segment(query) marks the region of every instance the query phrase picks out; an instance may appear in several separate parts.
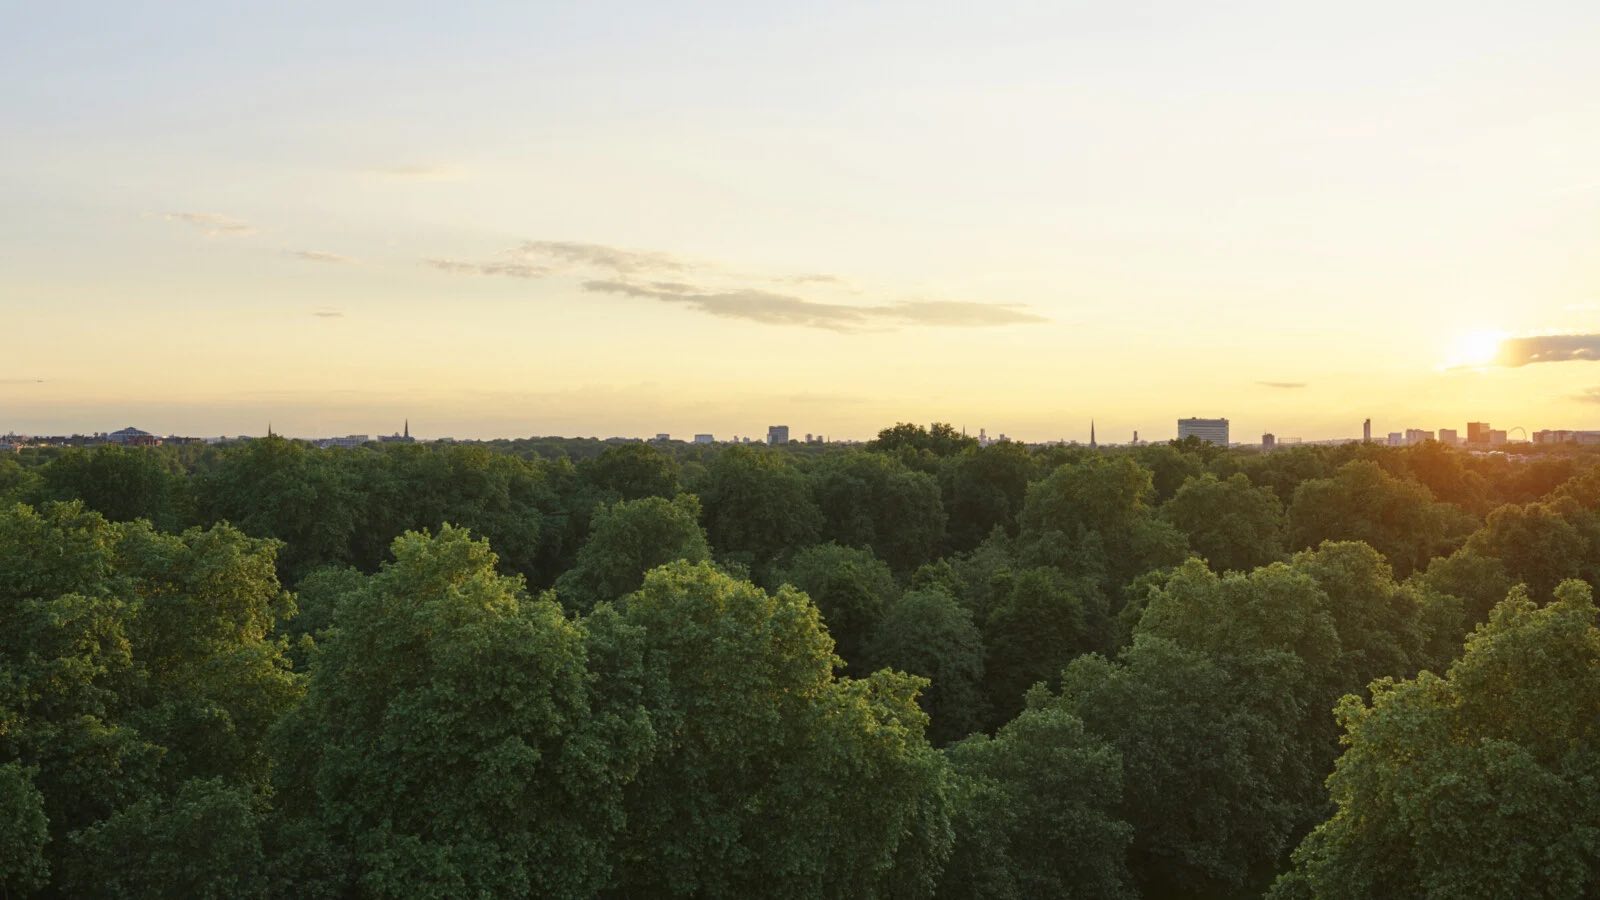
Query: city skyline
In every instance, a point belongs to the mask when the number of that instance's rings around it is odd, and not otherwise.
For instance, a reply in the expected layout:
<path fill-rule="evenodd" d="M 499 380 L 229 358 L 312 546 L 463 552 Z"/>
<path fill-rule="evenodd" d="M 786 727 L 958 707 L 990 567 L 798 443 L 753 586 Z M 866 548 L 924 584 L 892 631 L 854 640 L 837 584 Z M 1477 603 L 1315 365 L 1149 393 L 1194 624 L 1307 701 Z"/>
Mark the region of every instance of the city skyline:
<path fill-rule="evenodd" d="M 409 417 L 397 431 L 339 429 L 303 434 L 267 423 L 262 433 L 205 431 L 191 432 L 153 430 L 127 425 L 117 429 L 80 428 L 54 431 L 29 431 L 0 424 L 0 436 L 101 438 L 117 444 L 116 435 L 126 432 L 153 437 L 210 440 L 248 439 L 274 435 L 294 440 L 352 445 L 362 439 L 373 442 L 447 440 L 506 440 L 542 438 L 645 441 L 670 440 L 685 443 L 774 443 L 775 433 L 797 443 L 862 443 L 875 437 L 878 431 L 861 435 L 841 435 L 786 425 L 771 425 L 729 432 L 679 431 L 642 431 L 607 434 L 569 434 L 536 431 L 478 436 L 426 432 L 413 436 Z M 1366 418 L 1353 434 L 1313 436 L 1267 431 L 1258 432 L 1278 446 L 1321 443 L 1368 442 L 1409 445 L 1429 440 L 1460 446 L 1488 446 L 1490 433 L 1498 436 L 1498 444 L 1538 443 L 1537 435 L 1600 435 L 1600 428 L 1551 428 L 1547 426 L 1495 428 L 1488 421 L 1468 421 L 1461 427 L 1416 428 L 1414 423 L 1397 430 L 1372 429 L 1372 419 Z M 1228 434 L 1234 423 L 1226 417 L 1218 419 L 1177 418 L 1172 435 L 1133 430 L 1127 439 L 1096 439 L 1096 420 L 1091 418 L 1085 436 L 1064 431 L 1058 437 L 1034 438 L 1008 435 L 1003 429 L 988 437 L 986 425 L 972 429 L 957 423 L 934 421 L 914 425 L 951 424 L 962 434 L 983 442 L 1010 440 L 1031 444 L 1075 443 L 1090 446 L 1130 446 L 1181 438 L 1186 425 L 1204 436 L 1212 422 L 1221 423 L 1221 434 Z M 1241 431 L 1228 438 L 1228 446 L 1248 446 L 1261 443 Z M 1483 429 L 1482 440 L 1473 437 L 1477 426 Z M 1513 439 L 1508 433 L 1523 432 Z"/>
<path fill-rule="evenodd" d="M 14 336 L 0 365 L 0 426 L 43 433 L 129 420 L 172 432 L 246 433 L 270 419 L 299 434 L 372 431 L 407 414 L 440 435 L 752 433 L 784 420 L 830 435 L 865 437 L 892 421 L 949 421 L 1038 441 L 1084 437 L 1092 415 L 1106 439 L 1165 437 L 1173 415 L 1231 415 L 1236 433 L 1338 439 L 1365 415 L 1400 428 L 1480 417 L 1528 427 L 1587 429 L 1600 412 L 1600 118 L 1600 6 L 1571 2 L 1521 9 L 1479 4 L 1345 5 L 1338 16 L 1275 4 L 988 8 L 933 17 L 916 5 L 598 10 L 503 4 L 464 17 L 362 2 L 319 11 L 316 30 L 291 10 L 178 3 L 153 8 L 34 5 L 11 18 L 0 52 L 2 143 L 0 297 Z"/>

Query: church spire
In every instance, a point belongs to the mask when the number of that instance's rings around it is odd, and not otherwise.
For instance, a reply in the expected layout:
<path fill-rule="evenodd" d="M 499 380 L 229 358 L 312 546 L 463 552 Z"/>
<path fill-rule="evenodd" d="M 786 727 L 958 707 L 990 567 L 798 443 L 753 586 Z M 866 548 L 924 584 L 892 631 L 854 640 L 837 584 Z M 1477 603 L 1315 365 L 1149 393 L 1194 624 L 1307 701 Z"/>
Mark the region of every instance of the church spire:
<path fill-rule="evenodd" d="M 406 417 L 404 425 L 404 437 L 409 439 L 409 419 Z"/>
<path fill-rule="evenodd" d="M 1097 445 L 1094 420 L 1091 418 L 1091 433 L 1089 445 L 1091 449 L 1097 449 Z"/>

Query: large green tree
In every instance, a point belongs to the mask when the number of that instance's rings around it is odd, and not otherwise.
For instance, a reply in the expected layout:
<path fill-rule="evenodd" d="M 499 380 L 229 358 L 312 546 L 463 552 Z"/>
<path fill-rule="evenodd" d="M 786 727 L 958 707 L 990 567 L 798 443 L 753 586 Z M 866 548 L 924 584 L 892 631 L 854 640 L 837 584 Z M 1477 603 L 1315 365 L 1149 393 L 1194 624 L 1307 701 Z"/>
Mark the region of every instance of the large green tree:
<path fill-rule="evenodd" d="M 1125 860 L 1133 829 L 1119 817 L 1123 786 L 1123 768 L 1118 751 L 1086 730 L 1081 720 L 1055 705 L 1045 703 L 1027 710 L 990 737 L 977 734 L 947 750 L 956 776 L 955 849 L 940 885 L 938 897 L 959 900 L 1026 900 L 1045 897 L 1084 900 L 1116 900 L 1134 897 Z"/>
<path fill-rule="evenodd" d="M 489 546 L 459 529 L 445 528 L 435 538 L 413 532 L 395 540 L 394 560 L 339 604 L 333 628 L 316 656 L 307 699 L 280 728 L 279 796 L 302 858 L 346 859 L 334 872 L 364 897 L 524 896 L 588 897 L 611 878 L 611 840 L 622 826 L 621 790 L 648 751 L 651 731 L 640 706 L 608 693 L 590 674 L 585 627 L 566 618 L 555 601 L 526 597 L 520 579 L 502 576 Z M 296 874 L 307 883 L 328 875 L 311 871 Z"/>
<path fill-rule="evenodd" d="M 559 577 L 555 587 L 564 605 L 578 611 L 588 611 L 598 602 L 616 599 L 638 588 L 648 570 L 677 559 L 699 562 L 710 559 L 710 549 L 699 522 L 700 506 L 694 495 L 682 494 L 671 500 L 654 497 L 618 502 L 601 508 L 592 519 L 590 537 L 579 552 L 573 567 Z"/>
<path fill-rule="evenodd" d="M 946 517 L 937 480 L 925 472 L 912 471 L 890 456 L 875 453 L 853 452 L 825 460 L 812 477 L 812 489 L 822 516 L 823 536 L 846 546 L 867 547 L 898 571 L 904 572 L 932 559 L 943 542 Z"/>
<path fill-rule="evenodd" d="M 649 444 L 641 442 L 629 442 L 608 448 L 593 460 L 579 467 L 580 474 L 588 482 L 615 499 L 636 500 L 652 497 L 672 498 L 679 492 L 681 468 L 673 457 Z"/>
<path fill-rule="evenodd" d="M 1189 547 L 1217 570 L 1246 571 L 1282 559 L 1286 550 L 1287 519 L 1282 504 L 1270 490 L 1253 486 L 1246 475 L 1237 473 L 1224 480 L 1208 473 L 1187 481 L 1161 509 L 1162 515 L 1187 537 Z"/>
<path fill-rule="evenodd" d="M 56 887 L 93 884 L 108 866 L 157 871 L 163 858 L 184 852 L 174 832 L 157 831 L 136 848 L 88 837 L 153 807 L 193 781 L 208 781 L 252 804 L 266 795 L 269 761 L 266 735 L 301 693 L 273 630 L 293 606 L 276 581 L 272 542 L 251 539 L 226 526 L 174 535 L 157 533 L 144 523 L 114 524 L 74 503 L 48 505 L 37 511 L 22 505 L 0 512 L 0 766 L 16 763 L 30 773 L 50 830 L 45 857 Z"/>
<path fill-rule="evenodd" d="M 1017 529 L 1017 522 L 1033 472 L 1034 463 L 1028 448 L 1018 442 L 1002 441 L 983 448 L 972 448 L 948 460 L 941 475 L 945 507 L 948 512 L 947 538 L 949 546 L 956 551 L 970 551 L 998 528 L 1014 535 Z"/>
<path fill-rule="evenodd" d="M 872 635 L 869 656 L 872 668 L 889 668 L 929 679 L 918 700 L 930 717 L 929 738 L 936 744 L 944 744 L 977 731 L 985 720 L 983 687 L 984 669 L 984 648 L 982 635 L 968 610 L 942 588 L 925 588 L 908 592 L 892 604 Z"/>
<path fill-rule="evenodd" d="M 1443 677 L 1424 671 L 1411 681 L 1378 681 L 1369 705 L 1356 696 L 1345 697 L 1338 710 L 1347 748 L 1328 784 L 1337 809 L 1294 853 L 1295 871 L 1281 879 L 1273 895 L 1280 898 L 1365 898 L 1377 896 L 1498 900 L 1524 897 L 1586 899 L 1600 890 L 1600 633 L 1589 588 L 1578 581 L 1559 586 L 1554 603 L 1540 610 L 1522 590 L 1515 591 L 1468 642 L 1465 654 Z"/>
<path fill-rule="evenodd" d="M 851 674 L 864 674 L 867 663 L 867 647 L 885 612 L 899 595 L 900 591 L 888 566 L 869 550 L 828 543 L 805 548 L 780 567 L 772 580 L 774 584 L 790 584 L 805 592 L 821 613 L 823 623 L 835 643 L 837 653 L 850 667 Z"/>
<path fill-rule="evenodd" d="M 1458 547 L 1471 530 L 1471 517 L 1453 506 L 1435 502 L 1428 488 L 1417 482 L 1392 476 L 1375 463 L 1363 460 L 1345 464 L 1332 477 L 1305 482 L 1295 491 L 1289 511 L 1292 544 L 1297 547 L 1312 547 L 1324 541 L 1363 541 L 1381 552 L 1402 577 L 1427 566 L 1432 557 L 1446 555 Z"/>
<path fill-rule="evenodd" d="M 1156 515 L 1151 505 L 1153 494 L 1151 473 L 1128 457 L 1090 456 L 1078 462 L 1062 465 L 1043 480 L 1030 485 L 1021 517 L 1020 556 L 1029 564 L 1054 566 L 1067 575 L 1091 578 L 1106 594 L 1116 594 L 1145 571 L 1181 563 L 1187 549 L 1183 535 Z"/>
<path fill-rule="evenodd" d="M 858 680 L 835 678 L 832 645 L 811 602 L 790 587 L 771 594 L 704 565 L 677 562 L 649 573 L 642 588 L 619 604 L 619 625 L 636 628 L 644 643 L 641 671 L 657 749 L 626 791 L 627 835 L 618 854 L 617 896 L 790 897 L 927 896 L 950 845 L 945 765 L 922 736 L 927 719 L 914 700 L 922 680 L 886 671 Z"/>
<path fill-rule="evenodd" d="M 702 503 L 707 535 L 721 557 L 762 568 L 782 554 L 817 542 L 822 518 L 812 497 L 807 479 L 778 451 L 738 446 L 723 451 L 711 462 L 697 491 Z"/>

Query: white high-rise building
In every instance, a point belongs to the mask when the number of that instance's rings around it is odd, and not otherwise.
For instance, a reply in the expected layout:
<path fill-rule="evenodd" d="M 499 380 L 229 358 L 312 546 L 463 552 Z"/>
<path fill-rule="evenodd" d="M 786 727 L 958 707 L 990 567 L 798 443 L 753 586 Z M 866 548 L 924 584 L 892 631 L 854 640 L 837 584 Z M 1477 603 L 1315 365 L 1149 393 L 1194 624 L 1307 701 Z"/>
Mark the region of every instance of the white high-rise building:
<path fill-rule="evenodd" d="M 1187 418 L 1177 420 L 1178 434 L 1179 440 L 1194 437 L 1221 447 L 1229 447 L 1229 420 L 1225 418 L 1215 419 Z"/>

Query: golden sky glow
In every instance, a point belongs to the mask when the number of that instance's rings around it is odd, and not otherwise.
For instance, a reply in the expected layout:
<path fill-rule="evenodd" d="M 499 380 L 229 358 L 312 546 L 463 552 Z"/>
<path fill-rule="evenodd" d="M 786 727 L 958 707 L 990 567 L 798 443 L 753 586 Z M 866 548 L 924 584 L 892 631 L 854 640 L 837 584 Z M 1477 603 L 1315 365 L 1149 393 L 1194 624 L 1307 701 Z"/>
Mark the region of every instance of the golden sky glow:
<path fill-rule="evenodd" d="M 0 301 L 9 333 L 0 362 L 0 431 L 106 430 L 132 424 L 158 432 L 315 434 L 394 431 L 405 416 L 419 435 L 763 433 L 767 425 L 855 438 L 897 420 L 943 420 L 1029 439 L 1085 439 L 1092 416 L 1103 440 L 1171 437 L 1178 416 L 1230 416 L 1236 438 L 1354 436 L 1369 415 L 1379 431 L 1463 426 L 1470 417 L 1505 427 L 1600 427 L 1599 374 L 1584 338 L 1600 330 L 1600 8 L 1590 4 L 1148 4 L 982 6 L 964 14 L 913 3 L 792 7 L 504 4 L 456 14 L 435 6 L 225 9 L 178 3 L 143 10 L 34 4 L 0 35 Z"/>

